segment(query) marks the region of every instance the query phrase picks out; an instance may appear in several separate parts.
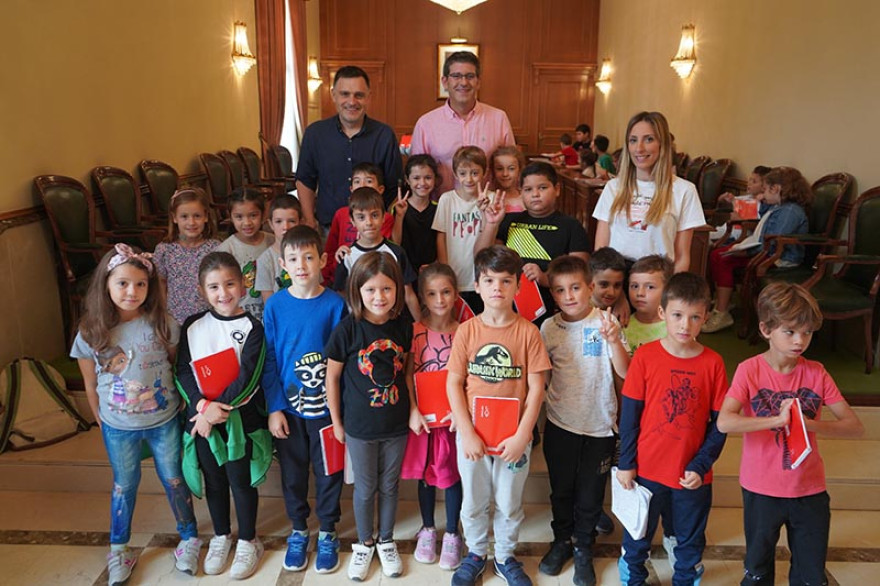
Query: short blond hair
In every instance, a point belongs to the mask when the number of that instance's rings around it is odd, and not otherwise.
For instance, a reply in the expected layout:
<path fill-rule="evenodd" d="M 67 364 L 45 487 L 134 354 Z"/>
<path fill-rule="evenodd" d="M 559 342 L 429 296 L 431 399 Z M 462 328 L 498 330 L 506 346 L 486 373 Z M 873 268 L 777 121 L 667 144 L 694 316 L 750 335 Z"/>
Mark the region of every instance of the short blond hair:
<path fill-rule="evenodd" d="M 808 326 L 811 330 L 816 331 L 822 326 L 823 316 L 816 300 L 808 290 L 801 285 L 777 281 L 770 284 L 763 289 L 758 298 L 756 306 L 759 321 L 770 331 L 784 325 L 799 327 Z"/>

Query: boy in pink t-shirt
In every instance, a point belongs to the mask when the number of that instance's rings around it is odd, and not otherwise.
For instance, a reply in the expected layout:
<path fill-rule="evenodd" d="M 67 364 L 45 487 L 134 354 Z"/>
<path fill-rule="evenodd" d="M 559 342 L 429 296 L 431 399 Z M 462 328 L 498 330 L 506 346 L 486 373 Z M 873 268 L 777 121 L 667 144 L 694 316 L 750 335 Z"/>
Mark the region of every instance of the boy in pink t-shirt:
<path fill-rule="evenodd" d="M 824 465 L 818 450 L 816 434 L 838 437 L 858 437 L 864 432 L 862 424 L 842 396 L 834 381 L 820 363 L 804 359 L 802 355 L 809 345 L 813 332 L 821 326 L 822 316 L 815 299 L 802 286 L 780 282 L 769 285 L 760 294 L 757 304 L 760 332 L 769 342 L 769 350 L 740 363 L 719 414 L 718 428 L 725 433 L 740 432 L 744 434 L 740 475 L 743 497 L 746 550 L 743 586 L 774 583 L 775 551 L 781 525 L 786 527 L 791 558 L 790 583 L 825 584 L 825 563 L 830 525 L 830 501 L 826 491 Z M 784 428 L 790 424 L 790 407 L 796 397 L 800 403 L 812 452 L 794 469 Z M 837 420 L 820 421 L 822 404 L 826 405 Z"/>

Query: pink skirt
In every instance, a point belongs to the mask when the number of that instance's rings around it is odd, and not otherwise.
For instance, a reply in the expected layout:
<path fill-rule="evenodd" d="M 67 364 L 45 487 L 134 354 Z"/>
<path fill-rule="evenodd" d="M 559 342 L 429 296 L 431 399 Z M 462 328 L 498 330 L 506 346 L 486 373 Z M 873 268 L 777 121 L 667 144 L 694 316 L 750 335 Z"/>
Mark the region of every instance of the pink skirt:
<path fill-rule="evenodd" d="M 459 481 L 460 477 L 457 465 L 456 442 L 455 433 L 451 432 L 448 427 L 433 428 L 429 433 L 415 434 L 410 430 L 401 472 L 401 478 L 423 480 L 429 485 L 442 489 L 446 489 Z"/>

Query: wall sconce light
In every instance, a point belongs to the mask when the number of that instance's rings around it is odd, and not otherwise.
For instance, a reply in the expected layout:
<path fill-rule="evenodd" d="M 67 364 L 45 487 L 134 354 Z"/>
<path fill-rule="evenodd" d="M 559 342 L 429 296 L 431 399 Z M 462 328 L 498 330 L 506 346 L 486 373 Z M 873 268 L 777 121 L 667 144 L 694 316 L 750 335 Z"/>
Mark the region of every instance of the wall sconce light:
<path fill-rule="evenodd" d="M 612 86 L 611 81 L 611 59 L 603 59 L 598 80 L 595 82 L 595 86 L 606 96 L 610 91 Z"/>
<path fill-rule="evenodd" d="M 682 79 L 688 78 L 692 71 L 696 63 L 695 44 L 695 27 L 691 24 L 687 24 L 682 27 L 682 31 L 680 43 L 677 53 L 670 63 L 670 65 Z"/>
<path fill-rule="evenodd" d="M 319 74 L 318 65 L 318 61 L 316 57 L 308 57 L 308 78 L 307 83 L 309 91 L 313 92 L 319 88 L 323 81 Z"/>
<path fill-rule="evenodd" d="M 256 63 L 256 59 L 250 50 L 247 35 L 247 29 L 246 24 L 237 20 L 234 24 L 234 30 L 232 59 L 234 67 L 239 76 L 245 75 L 250 68 Z"/>
<path fill-rule="evenodd" d="M 487 0 L 431 0 L 432 2 L 442 6 L 459 14 L 473 7 L 486 1 Z"/>

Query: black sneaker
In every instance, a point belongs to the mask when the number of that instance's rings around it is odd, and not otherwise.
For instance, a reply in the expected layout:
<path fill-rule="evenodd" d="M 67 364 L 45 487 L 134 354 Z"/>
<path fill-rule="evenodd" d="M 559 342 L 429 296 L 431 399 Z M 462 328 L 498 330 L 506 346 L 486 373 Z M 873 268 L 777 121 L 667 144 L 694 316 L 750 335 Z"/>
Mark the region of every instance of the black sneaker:
<path fill-rule="evenodd" d="M 615 525 L 613 521 L 608 514 L 603 510 L 598 521 L 595 528 L 597 533 L 601 535 L 607 535 L 613 533 Z"/>
<path fill-rule="evenodd" d="M 544 574 L 550 576 L 556 576 L 560 574 L 564 565 L 573 555 L 573 546 L 571 541 L 556 540 L 552 542 L 549 551 L 544 555 L 539 564 L 539 571 Z"/>
<path fill-rule="evenodd" d="M 574 570 L 573 583 L 577 586 L 595 586 L 597 582 L 595 572 L 593 565 L 593 558 L 591 549 L 574 547 Z"/>

